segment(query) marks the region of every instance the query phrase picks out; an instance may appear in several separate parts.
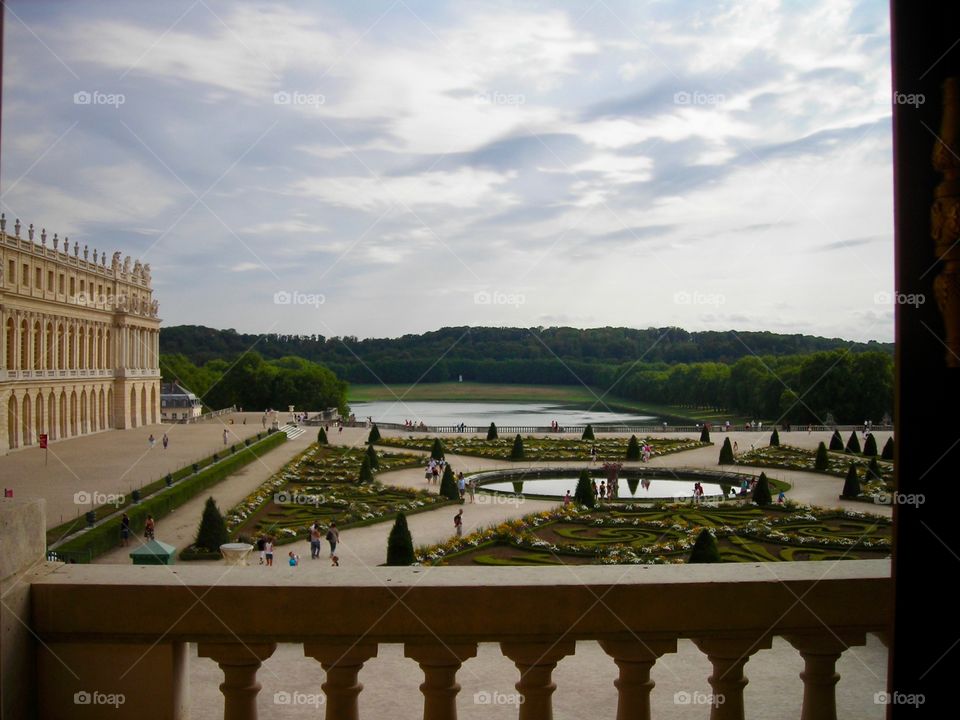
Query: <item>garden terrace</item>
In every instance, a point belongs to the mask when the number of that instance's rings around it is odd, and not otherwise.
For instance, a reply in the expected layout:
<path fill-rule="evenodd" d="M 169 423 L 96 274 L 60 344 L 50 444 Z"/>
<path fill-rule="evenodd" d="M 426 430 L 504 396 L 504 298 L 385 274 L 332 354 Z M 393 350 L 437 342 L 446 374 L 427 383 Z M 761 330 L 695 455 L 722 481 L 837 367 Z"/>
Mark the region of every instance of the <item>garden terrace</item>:
<path fill-rule="evenodd" d="M 816 451 L 784 445 L 758 448 L 740 453 L 736 458 L 736 464 L 749 466 L 822 473 L 839 477 L 845 477 L 851 462 L 856 466 L 865 494 L 872 492 L 891 492 L 893 488 L 893 463 L 877 458 L 881 479 L 870 484 L 866 479 L 870 462 L 873 458 L 845 452 L 828 452 L 828 466 L 826 470 L 816 470 L 815 465 Z"/>

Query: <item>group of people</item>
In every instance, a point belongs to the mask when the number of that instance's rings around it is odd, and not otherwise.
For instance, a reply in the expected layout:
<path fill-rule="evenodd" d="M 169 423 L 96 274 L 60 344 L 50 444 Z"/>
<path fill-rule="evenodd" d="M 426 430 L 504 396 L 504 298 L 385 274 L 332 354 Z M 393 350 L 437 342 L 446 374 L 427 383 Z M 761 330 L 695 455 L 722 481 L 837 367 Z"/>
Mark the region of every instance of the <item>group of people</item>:
<path fill-rule="evenodd" d="M 169 445 L 169 438 L 167 434 L 168 433 L 164 433 L 162 439 L 162 446 L 165 451 Z M 156 444 L 156 440 L 155 436 L 151 433 L 148 439 L 148 441 L 150 448 L 154 448 Z"/>
<path fill-rule="evenodd" d="M 260 565 L 273 566 L 275 543 L 275 538 L 270 535 L 261 535 L 256 542 L 260 557 Z M 339 531 L 334 520 L 326 531 L 325 537 L 329 544 L 330 550 L 329 556 L 332 566 L 339 566 L 339 560 L 336 550 L 339 543 Z M 323 533 L 318 519 L 310 528 L 311 559 L 320 559 Z M 288 563 L 292 568 L 300 565 L 300 556 L 291 550 L 288 554 Z"/>
<path fill-rule="evenodd" d="M 704 495 L 704 490 L 701 482 L 697 481 L 694 485 L 693 494 L 693 502 L 697 503 L 701 502 Z"/>
<path fill-rule="evenodd" d="M 563 432 L 563 427 L 559 425 L 559 424 L 556 420 L 552 420 L 550 426 L 552 432 Z"/>
<path fill-rule="evenodd" d="M 418 423 L 415 421 L 409 419 L 404 421 L 404 428 L 409 429 L 428 430 L 426 425 L 422 420 Z"/>
<path fill-rule="evenodd" d="M 120 525 L 120 543 L 122 547 L 128 547 L 131 529 L 131 522 L 128 515 L 125 511 L 122 515 Z M 144 536 L 145 540 L 150 541 L 155 539 L 156 524 L 152 514 L 148 514 L 144 526 Z"/>
<path fill-rule="evenodd" d="M 445 459 L 438 460 L 431 458 L 428 463 L 425 470 L 425 478 L 427 481 L 436 484 L 438 483 L 446 467 L 446 463 Z"/>

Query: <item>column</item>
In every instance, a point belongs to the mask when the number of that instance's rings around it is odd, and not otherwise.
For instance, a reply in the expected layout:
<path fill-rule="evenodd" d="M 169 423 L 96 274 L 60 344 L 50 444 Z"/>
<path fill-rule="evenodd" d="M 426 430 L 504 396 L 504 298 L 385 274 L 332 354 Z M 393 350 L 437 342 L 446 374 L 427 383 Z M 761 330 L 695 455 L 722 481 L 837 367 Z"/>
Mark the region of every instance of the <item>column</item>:
<path fill-rule="evenodd" d="M 198 646 L 198 657 L 212 657 L 223 671 L 225 679 L 219 687 L 224 696 L 224 720 L 254 720 L 258 717 L 257 708 L 257 695 L 262 687 L 255 677 L 263 661 L 271 656 L 276 648 L 276 643 L 208 643 L 200 642 Z"/>
<path fill-rule="evenodd" d="M 773 639 L 769 637 L 758 638 L 747 636 L 738 637 L 714 637 L 693 639 L 698 648 L 707 655 L 713 667 L 713 672 L 708 679 L 713 691 L 714 701 L 711 705 L 710 720 L 744 720 L 743 691 L 748 682 L 743 673 L 743 668 L 751 655 L 761 649 L 770 649 Z"/>
<path fill-rule="evenodd" d="M 650 694 L 655 684 L 650 678 L 651 669 L 658 658 L 664 654 L 677 652 L 677 638 L 642 638 L 632 637 L 619 640 L 602 640 L 598 643 L 604 651 L 613 658 L 620 671 L 619 678 L 613 682 L 618 691 L 618 703 L 616 720 L 650 720 Z"/>
<path fill-rule="evenodd" d="M 504 655 L 513 660 L 521 674 L 520 679 L 515 686 L 524 698 L 519 708 L 519 720 L 552 720 L 552 704 L 551 697 L 557 686 L 552 682 L 552 672 L 561 658 L 575 653 L 575 640 L 564 640 L 553 643 L 547 642 L 535 642 L 529 643 L 507 642 L 501 643 L 501 649 Z"/>
<path fill-rule="evenodd" d="M 477 645 L 473 643 L 452 645 L 443 644 L 421 645 L 405 644 L 405 656 L 416 661 L 424 672 L 425 680 L 419 687 L 424 696 L 423 720 L 457 720 L 456 699 L 461 687 L 456 681 L 456 675 L 463 661 L 475 656 L 477 652 Z"/>
<path fill-rule="evenodd" d="M 828 633 L 812 635 L 789 635 L 785 637 L 801 654 L 804 659 L 804 670 L 799 674 L 804 683 L 804 690 L 801 720 L 837 720 L 835 687 L 841 676 L 835 671 L 835 665 L 844 650 L 851 646 L 865 644 L 865 632 L 832 634 Z"/>
<path fill-rule="evenodd" d="M 377 644 L 333 645 L 314 643 L 304 643 L 304 654 L 318 660 L 326 673 L 326 680 L 321 686 L 326 696 L 326 704 L 325 719 L 330 720 L 359 720 L 357 700 L 363 686 L 356 678 L 365 661 L 377 655 Z"/>

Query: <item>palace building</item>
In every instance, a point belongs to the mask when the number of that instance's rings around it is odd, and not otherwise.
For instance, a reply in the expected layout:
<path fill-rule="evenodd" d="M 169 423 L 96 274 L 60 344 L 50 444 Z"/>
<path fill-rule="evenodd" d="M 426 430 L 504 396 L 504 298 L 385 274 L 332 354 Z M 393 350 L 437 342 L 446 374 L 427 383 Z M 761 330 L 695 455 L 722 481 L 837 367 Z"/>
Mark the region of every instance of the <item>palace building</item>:
<path fill-rule="evenodd" d="M 41 230 L 36 243 L 33 225 L 25 230 L 17 218 L 10 234 L 5 216 L 0 216 L 0 437 L 0 453 L 37 444 L 44 433 L 49 442 L 110 429 L 124 429 L 160 422 L 159 323 L 158 304 L 152 297 L 150 266 L 115 252 L 108 262 L 106 254 L 80 245 Z"/>

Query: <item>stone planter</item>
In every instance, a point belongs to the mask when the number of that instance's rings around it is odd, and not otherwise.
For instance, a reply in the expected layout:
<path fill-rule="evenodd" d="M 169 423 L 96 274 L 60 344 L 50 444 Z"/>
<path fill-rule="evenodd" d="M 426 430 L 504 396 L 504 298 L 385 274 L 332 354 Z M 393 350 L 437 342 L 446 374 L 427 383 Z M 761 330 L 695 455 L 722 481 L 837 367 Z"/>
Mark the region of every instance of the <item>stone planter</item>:
<path fill-rule="evenodd" d="M 220 551 L 228 565 L 247 566 L 247 558 L 253 549 L 253 545 L 244 543 L 228 543 L 220 546 Z"/>

